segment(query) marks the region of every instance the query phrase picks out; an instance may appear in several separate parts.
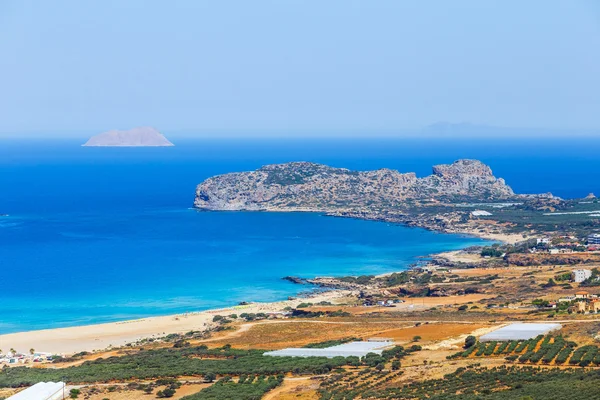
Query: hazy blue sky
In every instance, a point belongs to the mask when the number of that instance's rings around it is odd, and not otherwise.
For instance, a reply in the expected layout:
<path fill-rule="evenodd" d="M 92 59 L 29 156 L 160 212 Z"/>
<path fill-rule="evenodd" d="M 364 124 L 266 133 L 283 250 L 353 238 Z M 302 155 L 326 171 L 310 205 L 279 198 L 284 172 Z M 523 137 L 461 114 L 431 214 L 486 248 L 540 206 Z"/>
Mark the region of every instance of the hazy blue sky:
<path fill-rule="evenodd" d="M 90 131 L 151 125 L 165 131 L 188 129 L 210 132 L 231 131 L 387 131 L 424 126 L 437 121 L 468 121 L 479 124 L 527 127 L 600 128 L 600 0 L 415 0 L 411 1 L 393 0 L 296 0 L 62 1 L 0 0 L 0 131 Z"/>

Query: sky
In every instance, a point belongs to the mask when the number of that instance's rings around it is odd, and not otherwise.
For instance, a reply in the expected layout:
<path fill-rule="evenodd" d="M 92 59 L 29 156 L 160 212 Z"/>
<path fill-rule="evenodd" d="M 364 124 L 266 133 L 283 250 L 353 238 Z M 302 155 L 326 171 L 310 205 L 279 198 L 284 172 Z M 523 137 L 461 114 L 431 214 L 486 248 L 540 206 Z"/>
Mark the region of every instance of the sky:
<path fill-rule="evenodd" d="M 17 135 L 35 131 L 50 134 L 84 133 L 149 125 L 164 131 L 276 133 L 293 135 L 313 132 L 399 132 L 423 127 L 440 121 L 465 122 L 492 126 L 555 129 L 600 129 L 600 1 L 594 0 L 253 0 L 126 0 L 56 0 L 50 1 L 0 0 L 0 133 Z"/>

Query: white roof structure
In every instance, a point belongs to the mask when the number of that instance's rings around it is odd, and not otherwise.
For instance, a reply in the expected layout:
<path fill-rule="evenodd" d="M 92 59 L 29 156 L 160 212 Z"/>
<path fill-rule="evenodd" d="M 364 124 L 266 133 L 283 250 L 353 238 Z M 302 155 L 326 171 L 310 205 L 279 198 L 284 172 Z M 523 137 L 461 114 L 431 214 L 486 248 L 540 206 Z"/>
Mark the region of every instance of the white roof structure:
<path fill-rule="evenodd" d="M 65 384 L 62 382 L 40 382 L 8 398 L 7 400 L 64 400 L 63 393 Z"/>
<path fill-rule="evenodd" d="M 562 325 L 557 323 L 514 323 L 496 330 L 480 337 L 480 342 L 498 341 L 521 340 L 527 340 L 562 328 Z"/>
<path fill-rule="evenodd" d="M 474 216 L 490 216 L 493 214 L 487 211 L 481 210 L 480 210 L 476 210 L 471 213 Z"/>
<path fill-rule="evenodd" d="M 340 356 L 343 357 L 353 356 L 362 357 L 369 353 L 373 353 L 381 355 L 386 348 L 393 346 L 393 342 L 389 341 L 365 341 L 361 342 L 351 342 L 326 348 L 291 348 L 263 353 L 267 356 L 281 356 L 304 357 L 324 357 L 331 358 Z"/>

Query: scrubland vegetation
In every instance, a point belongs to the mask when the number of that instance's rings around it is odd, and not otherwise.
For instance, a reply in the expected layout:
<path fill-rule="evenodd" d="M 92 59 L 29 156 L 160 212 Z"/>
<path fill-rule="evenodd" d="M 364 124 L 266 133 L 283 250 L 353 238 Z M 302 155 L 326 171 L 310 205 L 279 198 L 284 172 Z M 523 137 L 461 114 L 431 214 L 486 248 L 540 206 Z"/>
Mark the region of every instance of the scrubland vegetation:
<path fill-rule="evenodd" d="M 228 378 L 221 379 L 213 385 L 193 395 L 186 396 L 181 400 L 252 400 L 259 399 L 266 393 L 280 385 L 283 381 L 283 375 L 266 377 L 262 375 L 258 377 L 242 375 L 237 383 Z"/>

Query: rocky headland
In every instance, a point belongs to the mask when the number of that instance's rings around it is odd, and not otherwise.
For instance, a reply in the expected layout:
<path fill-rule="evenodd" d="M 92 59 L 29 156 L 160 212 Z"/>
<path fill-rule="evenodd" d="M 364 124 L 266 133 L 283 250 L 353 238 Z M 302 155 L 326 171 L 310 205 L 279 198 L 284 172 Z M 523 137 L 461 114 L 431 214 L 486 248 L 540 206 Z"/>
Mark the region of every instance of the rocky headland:
<path fill-rule="evenodd" d="M 295 211 L 322 212 L 328 215 L 399 223 L 444 232 L 468 233 L 486 236 L 477 225 L 478 218 L 472 218 L 472 208 L 457 206 L 470 203 L 519 202 L 551 198 L 551 195 L 517 195 L 503 179 L 494 176 L 490 167 L 477 160 L 460 159 L 453 163 L 433 166 L 431 175 L 419 178 L 413 172 L 405 173 L 389 169 L 382 169 L 371 171 L 355 171 L 307 162 L 295 162 L 265 166 L 255 171 L 225 174 L 209 178 L 197 186 L 194 207 L 203 210 L 271 211 Z M 501 233 L 501 227 L 495 226 L 493 231 Z"/>
<path fill-rule="evenodd" d="M 434 166 L 432 175 L 419 179 L 414 172 L 402 173 L 389 169 L 383 169 L 372 171 L 355 171 L 307 162 L 296 162 L 265 166 L 253 172 L 232 173 L 209 178 L 198 186 L 196 192 L 195 207 L 210 210 L 299 210 L 320 211 L 357 210 L 363 207 L 395 208 L 404 206 L 413 201 L 429 201 L 452 202 L 458 199 L 467 200 L 505 201 L 516 197 L 512 189 L 500 178 L 496 178 L 488 166 L 476 160 L 458 160 L 452 164 Z"/>

